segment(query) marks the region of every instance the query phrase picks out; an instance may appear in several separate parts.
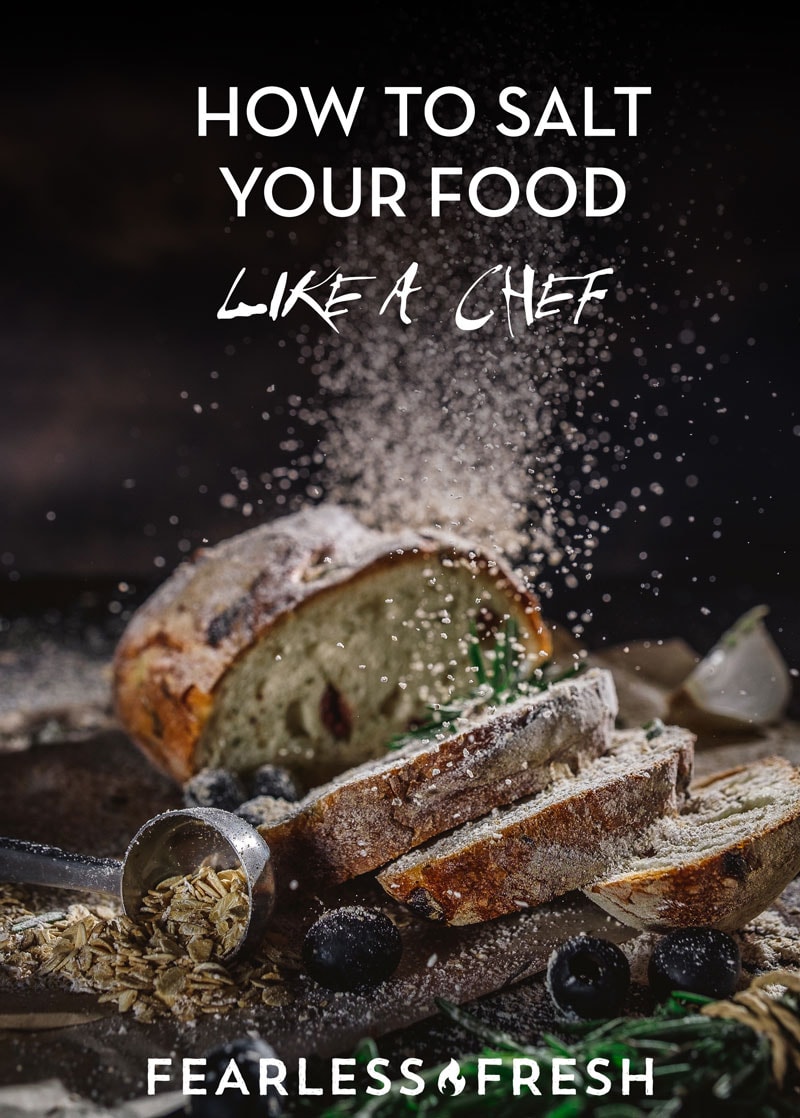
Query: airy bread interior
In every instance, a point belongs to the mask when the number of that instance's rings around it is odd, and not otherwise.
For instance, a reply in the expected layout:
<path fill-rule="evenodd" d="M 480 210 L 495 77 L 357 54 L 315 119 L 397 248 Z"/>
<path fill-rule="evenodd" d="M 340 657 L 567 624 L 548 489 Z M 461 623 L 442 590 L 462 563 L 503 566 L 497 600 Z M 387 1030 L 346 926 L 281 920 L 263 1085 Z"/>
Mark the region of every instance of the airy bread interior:
<path fill-rule="evenodd" d="M 215 705 L 198 744 L 198 764 L 244 770 L 268 761 L 288 766 L 309 784 L 319 783 L 357 763 L 383 754 L 391 738 L 426 716 L 426 705 L 465 695 L 475 683 L 468 647 L 476 630 L 488 646 L 514 603 L 488 571 L 466 562 L 407 557 L 405 561 L 371 569 L 347 583 L 347 593 L 331 591 L 309 597 L 298 609 L 285 615 L 231 667 L 215 694 Z M 528 618 L 519 606 L 515 618 L 522 644 L 539 617 Z"/>
<path fill-rule="evenodd" d="M 628 856 L 615 859 L 608 872 L 584 889 L 586 896 L 625 924 L 653 931 L 701 925 L 732 932 L 766 909 L 800 870 L 800 771 L 783 758 L 769 757 L 709 779 L 693 792 L 693 797 L 678 817 L 653 824 L 633 847 Z"/>
<path fill-rule="evenodd" d="M 800 812 L 800 783 L 796 778 L 788 779 L 794 770 L 787 762 L 777 758 L 764 760 L 757 765 L 729 772 L 709 780 L 687 801 L 680 815 L 659 819 L 640 837 L 630 854 L 620 861 L 616 875 L 634 875 L 650 871 L 671 870 L 697 862 L 706 856 L 724 851 L 767 831 L 782 822 L 790 812 Z"/>

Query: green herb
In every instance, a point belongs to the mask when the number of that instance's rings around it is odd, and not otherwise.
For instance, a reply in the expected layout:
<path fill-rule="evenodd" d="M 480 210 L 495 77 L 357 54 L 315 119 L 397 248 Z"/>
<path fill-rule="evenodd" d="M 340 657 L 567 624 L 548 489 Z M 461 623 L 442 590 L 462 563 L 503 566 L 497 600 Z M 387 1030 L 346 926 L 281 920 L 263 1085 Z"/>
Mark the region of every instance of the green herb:
<path fill-rule="evenodd" d="M 538 666 L 531 671 L 529 662 L 523 654 L 523 646 L 518 642 L 519 630 L 515 619 L 509 617 L 496 635 L 494 647 L 484 651 L 473 623 L 471 628 L 468 653 L 474 681 L 474 685 L 466 695 L 456 698 L 445 704 L 428 704 L 426 718 L 421 723 L 391 739 L 387 746 L 388 750 L 396 750 L 413 741 L 453 731 L 456 720 L 471 710 L 486 705 L 498 706 L 510 703 L 532 692 L 547 690 L 553 683 L 578 675 L 585 665 L 579 661 L 565 671 L 556 671 L 550 662 Z"/>
<path fill-rule="evenodd" d="M 664 733 L 666 726 L 660 718 L 655 718 L 645 723 L 642 728 L 645 732 L 646 740 L 650 741 L 660 736 Z"/>
<path fill-rule="evenodd" d="M 465 1011 L 446 1002 L 438 1002 L 440 1009 L 452 1020 L 475 1035 L 485 1047 L 458 1060 L 460 1074 L 467 1082 L 461 1095 L 439 1093 L 438 1080 L 446 1065 L 416 1070 L 425 1083 L 425 1091 L 415 1096 L 400 1093 L 405 1080 L 396 1081 L 385 1096 L 369 1095 L 362 1090 L 356 1096 L 337 1100 L 318 1113 L 324 1118 L 387 1118 L 433 1114 L 437 1118 L 486 1113 L 495 1118 L 535 1115 L 539 1118 L 706 1118 L 722 1113 L 728 1118 L 783 1118 L 800 1113 L 800 1098 L 790 1087 L 780 1091 L 772 1078 L 770 1045 L 765 1036 L 741 1022 L 703 1015 L 698 1009 L 710 1000 L 695 995 L 675 994 L 653 1017 L 625 1018 L 574 1027 L 570 1032 L 579 1036 L 570 1043 L 548 1035 L 541 1046 L 525 1046 L 507 1035 L 491 1030 Z M 512 1089 L 513 1059 L 522 1057 L 536 1062 L 540 1069 L 537 1085 L 542 1096 L 534 1096 L 525 1088 L 515 1096 Z M 631 1082 L 631 1094 L 622 1095 L 620 1070 L 624 1059 L 630 1060 L 632 1074 L 640 1074 L 648 1057 L 653 1060 L 653 1095 L 646 1096 L 640 1083 Z M 553 1060 L 559 1057 L 577 1061 L 569 1070 L 575 1081 L 575 1095 L 551 1094 Z M 602 1095 L 587 1094 L 585 1087 L 599 1084 L 585 1075 L 588 1063 L 597 1059 L 609 1061 L 602 1071 L 611 1081 L 611 1091 Z M 485 1094 L 477 1095 L 478 1060 L 483 1057 L 501 1061 L 490 1069 L 501 1076 L 500 1083 L 487 1082 Z M 357 1057 L 362 1066 L 379 1053 L 372 1040 L 361 1045 Z M 798 995 L 786 993 L 779 1001 L 797 1018 Z M 299 1113 L 307 1112 L 307 1105 L 299 1101 Z"/>

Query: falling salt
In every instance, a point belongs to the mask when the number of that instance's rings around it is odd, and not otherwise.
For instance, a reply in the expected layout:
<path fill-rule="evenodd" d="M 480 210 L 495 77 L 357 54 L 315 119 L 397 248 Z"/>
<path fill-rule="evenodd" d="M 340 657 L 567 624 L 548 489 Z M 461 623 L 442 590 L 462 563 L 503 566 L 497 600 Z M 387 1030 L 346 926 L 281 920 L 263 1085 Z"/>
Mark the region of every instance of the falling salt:
<path fill-rule="evenodd" d="M 467 206 L 444 207 L 441 217 L 431 218 L 424 189 L 404 199 L 405 217 L 325 222 L 340 236 L 318 268 L 379 277 L 386 291 L 415 262 L 421 292 L 408 300 L 409 324 L 401 323 L 396 299 L 381 313 L 348 314 L 339 333 L 299 325 L 295 334 L 299 363 L 312 371 L 316 386 L 309 399 L 290 398 L 288 415 L 299 422 L 281 445 L 289 463 L 255 479 L 279 512 L 324 499 L 348 504 L 365 522 L 382 527 L 437 527 L 458 532 L 505 552 L 546 596 L 557 581 L 572 589 L 592 576 L 596 550 L 617 520 L 649 511 L 647 501 L 665 498 L 665 486 L 651 475 L 641 478 L 644 497 L 636 503 L 602 498 L 615 474 L 661 461 L 656 420 L 679 420 L 656 396 L 666 384 L 680 385 L 685 398 L 697 387 L 689 362 L 704 349 L 702 330 L 716 330 L 720 308 L 735 297 L 727 275 L 704 291 L 691 268 L 695 198 L 685 197 L 671 214 L 658 204 L 636 210 L 650 180 L 644 141 L 606 156 L 630 181 L 630 203 L 618 224 L 543 218 L 522 206 L 500 219 L 479 216 Z M 601 144 L 571 142 L 557 135 L 502 140 L 489 116 L 479 117 L 464 137 L 396 141 L 388 120 L 373 131 L 367 151 L 348 146 L 346 163 L 370 165 L 377 149 L 413 183 L 433 165 L 470 167 L 478 154 L 483 165 L 506 166 L 520 179 L 531 166 L 553 164 L 577 174 L 582 165 L 607 159 Z M 548 273 L 580 275 L 593 268 L 614 267 L 608 298 L 575 324 L 568 316 L 537 320 L 531 328 L 514 317 L 511 337 L 503 305 L 479 288 L 472 314 L 495 312 L 486 329 L 464 333 L 453 324 L 454 306 L 470 282 L 493 265 L 509 266 L 515 287 L 526 262 L 542 277 Z M 668 115 L 657 122 L 658 151 L 678 161 L 691 154 L 676 122 L 703 91 L 676 83 Z M 606 391 L 620 347 L 643 371 L 638 393 L 623 385 L 613 400 Z M 491 92 L 521 77 L 494 56 L 472 74 L 475 84 Z M 683 366 L 652 345 L 647 316 L 674 319 L 674 334 L 661 348 L 685 355 Z M 658 257 L 675 267 L 675 285 L 648 288 L 648 265 Z M 565 70 L 558 84 L 567 100 L 582 98 L 582 86 Z M 468 47 L 455 27 L 448 48 L 448 66 Z M 688 513 L 659 519 L 661 530 L 696 519 Z M 633 401 L 627 438 L 612 434 Z M 686 487 L 699 487 L 688 454 Z M 642 228 L 632 239 L 623 224 L 634 220 Z M 713 225 L 708 234 L 724 240 L 731 233 Z M 642 55 L 626 67 L 631 75 L 642 66 Z M 526 65 L 534 70 L 537 60 L 528 48 Z M 637 299 L 648 312 L 637 321 Z M 724 208 L 717 207 L 712 221 L 723 220 Z M 628 260 L 632 240 L 637 257 Z"/>
<path fill-rule="evenodd" d="M 614 264 L 594 247 L 589 231 L 581 245 L 560 219 L 542 218 L 523 206 L 499 221 L 455 206 L 435 220 L 426 215 L 424 190 L 409 199 L 404 222 L 352 220 L 324 269 L 346 259 L 348 273 L 378 275 L 389 281 L 417 262 L 420 299 L 408 301 L 413 320 L 403 326 L 393 305 L 381 314 L 350 315 L 340 333 L 328 332 L 315 339 L 304 329 L 297 331 L 301 363 L 310 362 L 319 390 L 307 405 L 306 419 L 319 446 L 307 454 L 297 438 L 292 464 L 307 493 L 348 504 L 367 522 L 383 527 L 435 527 L 458 532 L 505 551 L 523 568 L 538 573 L 548 567 L 570 579 L 589 572 L 603 530 L 599 521 L 582 512 L 583 494 L 600 492 L 607 484 L 600 457 L 616 453 L 593 404 L 610 351 L 613 317 L 605 305 L 588 304 L 579 324 L 566 315 L 537 320 L 531 328 L 519 315 L 508 320 L 498 289 L 476 290 L 471 314 L 493 314 L 492 326 L 477 333 L 459 330 L 453 321 L 453 306 L 477 275 L 496 264 L 508 268 L 515 288 L 526 264 L 535 269 L 538 283 L 549 273 L 575 275 Z M 439 144 L 435 154 L 422 143 L 393 143 L 392 159 L 412 176 L 414 166 L 459 165 L 468 150 L 482 150 L 484 161 L 523 168 L 534 152 L 541 162 L 545 140 L 504 142 L 487 119 L 471 128 L 469 137 Z M 582 153 L 573 146 L 547 138 L 547 159 L 566 167 L 579 162 Z M 281 484 L 280 470 L 263 478 L 267 490 Z"/>

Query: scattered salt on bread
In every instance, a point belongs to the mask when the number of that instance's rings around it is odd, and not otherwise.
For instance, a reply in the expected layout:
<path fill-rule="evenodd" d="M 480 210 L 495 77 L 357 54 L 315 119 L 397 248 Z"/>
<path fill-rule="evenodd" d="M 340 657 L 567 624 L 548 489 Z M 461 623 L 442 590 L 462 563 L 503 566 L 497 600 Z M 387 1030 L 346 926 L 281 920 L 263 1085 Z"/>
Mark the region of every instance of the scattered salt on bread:
<path fill-rule="evenodd" d="M 642 835 L 629 853 L 619 858 L 613 869 L 584 889 L 585 895 L 623 923 L 638 928 L 664 931 L 681 926 L 706 925 L 733 932 L 765 909 L 800 871 L 800 769 L 779 757 L 769 757 L 708 778 L 692 789 L 692 795 L 678 816 L 658 820 Z"/>
<path fill-rule="evenodd" d="M 483 711 L 477 720 L 458 724 L 456 732 L 414 742 L 375 761 L 364 763 L 314 791 L 295 806 L 286 820 L 259 828 L 272 852 L 278 883 L 301 877 L 305 883 L 335 884 L 378 868 L 428 839 L 490 812 L 493 808 L 539 791 L 554 780 L 553 764 L 571 768 L 606 751 L 610 743 L 617 709 L 616 694 L 610 672 L 593 668 L 582 675 L 561 682 L 509 704 Z"/>
<path fill-rule="evenodd" d="M 618 733 L 607 755 L 585 761 L 575 773 L 567 767 L 549 787 L 535 796 L 491 814 L 402 857 L 378 874 L 378 880 L 388 894 L 424 916 L 458 925 L 474 923 L 540 904 L 586 884 L 613 864 L 621 848 L 627 847 L 657 816 L 676 812 L 691 776 L 694 736 L 679 727 L 666 727 L 656 737 L 639 730 Z"/>

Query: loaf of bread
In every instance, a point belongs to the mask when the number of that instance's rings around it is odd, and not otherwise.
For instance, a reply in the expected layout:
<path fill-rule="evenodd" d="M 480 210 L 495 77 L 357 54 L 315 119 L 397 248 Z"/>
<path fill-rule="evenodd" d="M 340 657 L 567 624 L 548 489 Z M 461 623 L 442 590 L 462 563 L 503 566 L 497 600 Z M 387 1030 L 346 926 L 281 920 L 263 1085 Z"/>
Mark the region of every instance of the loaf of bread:
<path fill-rule="evenodd" d="M 771 757 L 713 776 L 698 785 L 678 816 L 659 820 L 641 836 L 630 853 L 616 860 L 612 871 L 586 888 L 585 895 L 625 924 L 659 932 L 682 926 L 711 926 L 727 931 L 736 930 L 770 905 L 800 870 L 800 769 L 780 757 Z"/>
<path fill-rule="evenodd" d="M 618 732 L 609 753 L 583 764 L 576 773 L 566 769 L 561 777 L 537 795 L 491 814 L 403 856 L 378 874 L 378 880 L 388 894 L 423 916 L 456 925 L 480 922 L 543 903 L 592 881 L 619 858 L 619 854 L 657 817 L 675 814 L 691 777 L 694 737 L 688 731 L 670 726 L 654 738 L 642 731 Z"/>
<path fill-rule="evenodd" d="M 518 654 L 534 666 L 548 657 L 551 644 L 536 597 L 500 558 L 466 541 L 436 533 L 405 532 L 392 536 L 364 527 L 343 508 L 323 505 L 260 526 L 202 552 L 176 570 L 133 617 L 117 648 L 114 666 L 115 709 L 122 725 L 155 762 L 181 781 L 203 767 L 222 766 L 242 772 L 269 761 L 284 766 L 311 785 L 385 752 L 388 740 L 424 716 L 428 705 L 468 693 L 474 682 L 470 643 L 477 639 L 489 650 L 506 619 L 513 619 Z"/>
<path fill-rule="evenodd" d="M 259 828 L 269 844 L 279 884 L 301 876 L 304 884 L 327 885 L 341 882 L 381 866 L 428 839 L 548 785 L 558 772 L 571 771 L 609 748 L 618 704 L 610 672 L 593 668 L 580 677 L 555 683 L 547 690 L 482 713 L 480 717 L 457 728 L 456 732 L 417 741 L 374 761 L 358 766 L 309 794 L 283 822 Z"/>

